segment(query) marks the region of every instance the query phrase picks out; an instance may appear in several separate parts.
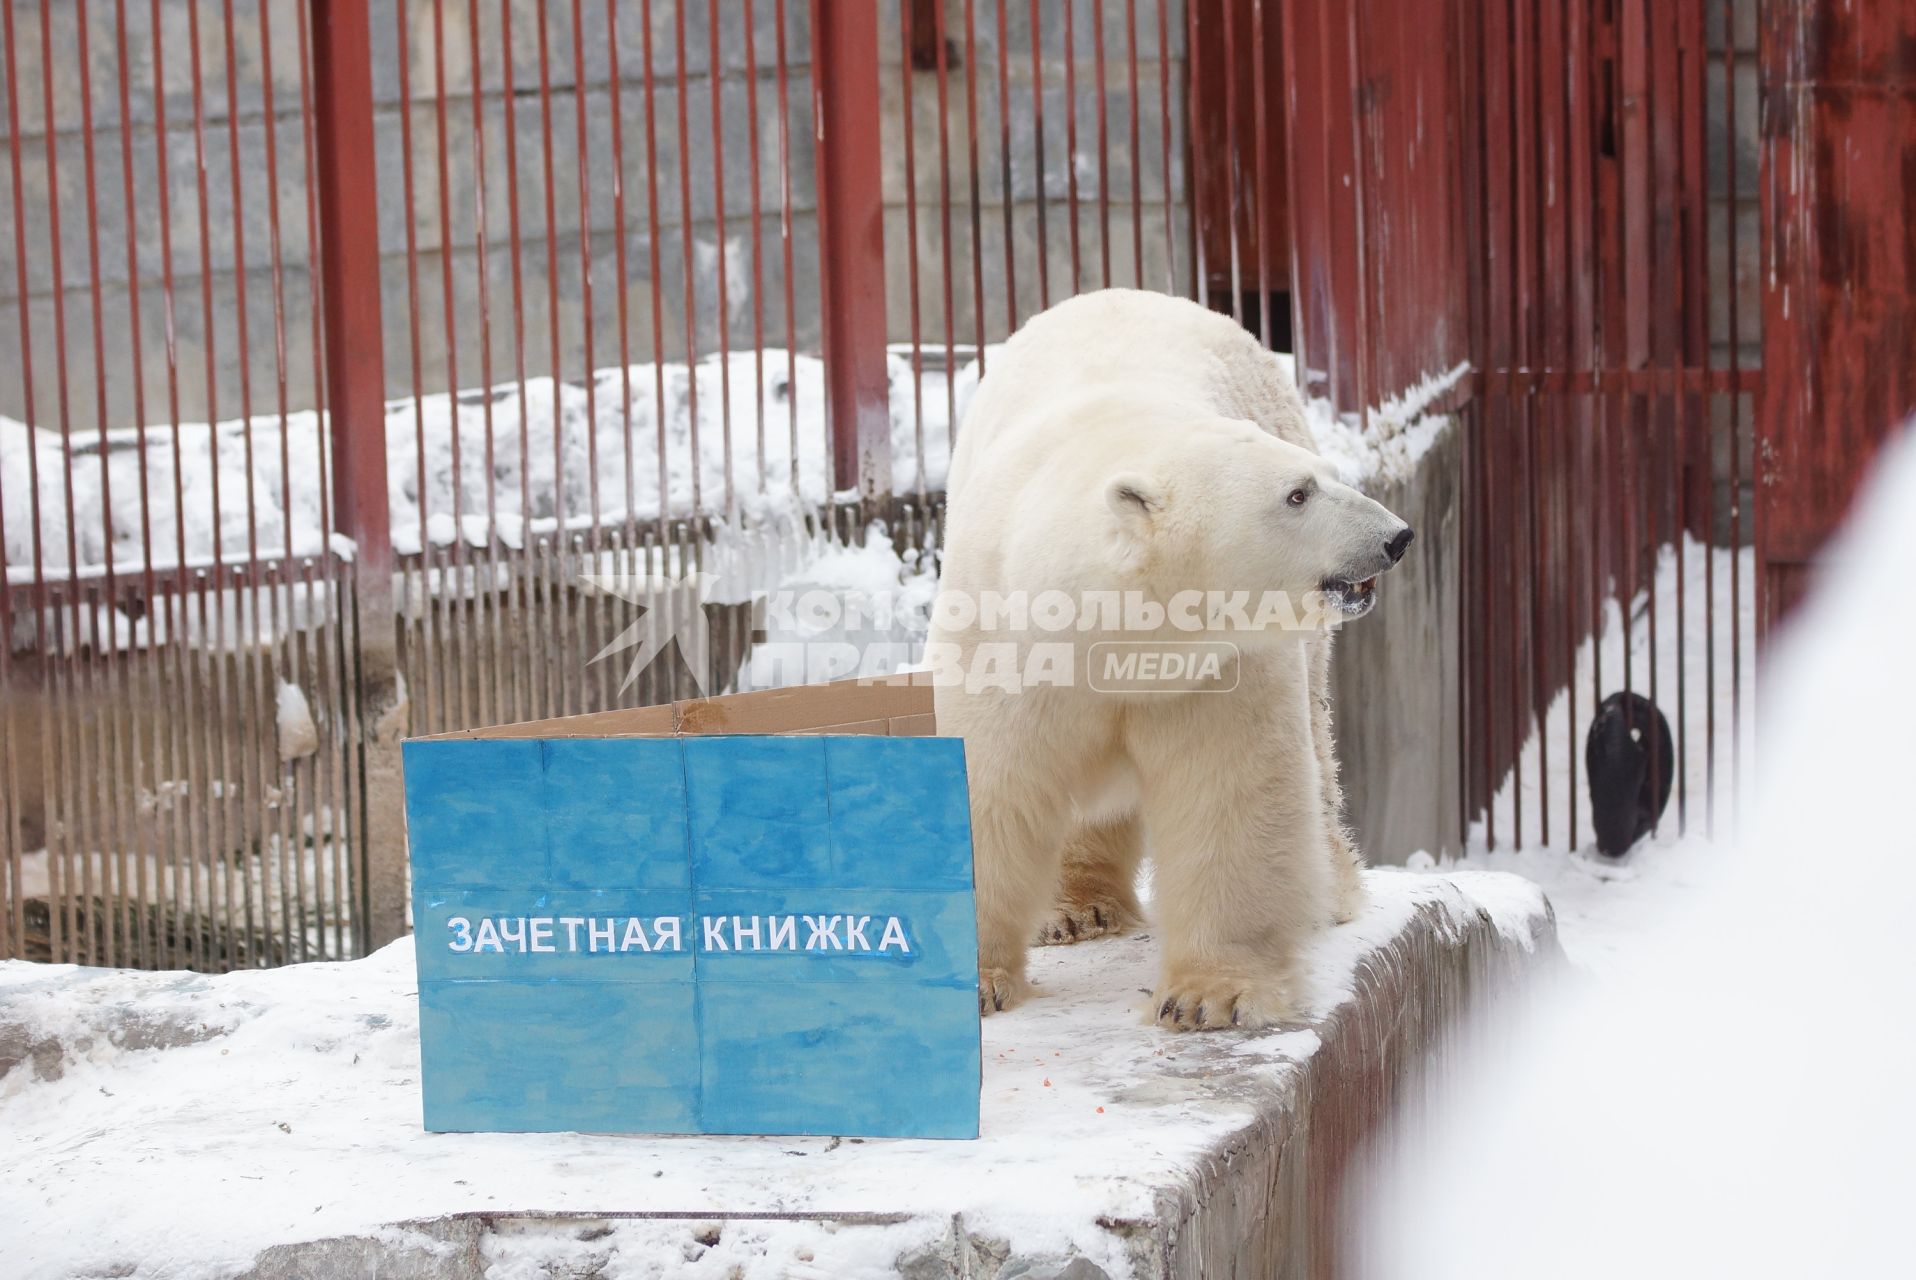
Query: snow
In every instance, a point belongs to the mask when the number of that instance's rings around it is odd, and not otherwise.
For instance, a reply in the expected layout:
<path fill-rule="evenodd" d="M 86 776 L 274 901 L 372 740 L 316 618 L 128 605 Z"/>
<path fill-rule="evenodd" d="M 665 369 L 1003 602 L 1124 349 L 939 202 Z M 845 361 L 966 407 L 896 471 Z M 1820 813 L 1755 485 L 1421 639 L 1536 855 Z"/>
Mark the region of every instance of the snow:
<path fill-rule="evenodd" d="M 1412 855 L 1411 867 L 1473 868 L 1512 872 L 1542 886 L 1556 909 L 1561 942 L 1568 957 L 1593 974 L 1636 966 L 1642 937 L 1669 913 L 1681 911 L 1729 853 L 1726 841 L 1751 801 L 1755 744 L 1755 563 L 1752 548 L 1709 547 L 1686 536 L 1681 549 L 1661 548 L 1654 585 L 1659 620 L 1654 651 L 1648 624 L 1649 590 L 1631 601 L 1627 642 L 1623 608 L 1607 602 L 1602 633 L 1580 643 L 1574 664 L 1577 711 L 1573 734 L 1569 690 L 1559 691 L 1493 799 L 1493 823 L 1475 822 L 1462 855 L 1439 863 L 1426 854 Z M 1603 695 L 1624 687 L 1627 653 L 1632 687 L 1647 694 L 1653 653 L 1659 682 L 1657 698 L 1679 743 L 1678 775 L 1690 790 L 1686 807 L 1673 794 L 1659 829 L 1622 859 L 1609 859 L 1594 848 L 1583 767 L 1583 738 L 1597 700 L 1600 659 Z M 1740 574 L 1740 681 L 1733 681 L 1730 630 L 1706 625 L 1705 560 L 1712 566 L 1718 620 L 1730 616 L 1730 574 Z M 1683 573 L 1683 644 L 1678 646 L 1678 567 Z M 1577 807 L 1576 845 L 1570 843 L 1572 796 Z M 1704 729 L 1714 707 L 1715 742 Z M 1714 649 L 1715 676 L 1709 679 L 1707 654 Z M 1677 672 L 1686 676 L 1679 704 Z"/>
<path fill-rule="evenodd" d="M 526 535 L 608 521 L 702 514 L 768 517 L 818 507 L 831 499 L 823 362 L 770 347 L 703 359 L 691 370 L 679 362 L 599 370 L 586 385 L 533 376 L 524 382 L 391 401 L 386 408 L 388 499 L 395 548 L 406 554 L 461 538 L 521 545 Z M 320 414 L 303 411 L 208 424 L 152 425 L 75 436 L 68 450 L 58 432 L 0 416 L 0 501 L 9 581 L 32 581 L 35 562 L 34 497 L 39 498 L 38 553 L 45 572 L 102 570 L 110 557 L 118 574 L 143 571 L 149 537 L 156 570 L 261 555 L 316 556 L 327 549 L 325 488 L 329 463 Z M 895 350 L 889 357 L 893 484 L 898 493 L 941 490 L 949 460 L 953 405 L 960 416 L 978 379 L 978 362 L 967 348 L 955 373 L 921 366 L 914 398 L 912 360 Z"/>
<path fill-rule="evenodd" d="M 1475 1082 L 1403 1126 L 1404 1141 L 1385 1165 L 1368 1234 L 1379 1249 L 1370 1273 L 1384 1276 L 1885 1275 L 1908 1271 L 1908 1203 L 1916 1195 L 1915 974 L 1908 961 L 1908 916 L 1916 885 L 1904 795 L 1916 768 L 1916 677 L 1907 661 L 1916 597 L 1880 588 L 1886 560 L 1916 539 L 1916 433 L 1888 448 L 1856 518 L 1827 558 L 1832 567 L 1767 660 L 1765 717 L 1749 819 L 1710 854 L 1689 844 L 1640 850 L 1641 877 L 1616 883 L 1663 909 L 1630 937 L 1631 963 L 1607 968 L 1602 981 L 1549 989 L 1509 1015 L 1452 1079 Z"/>
<path fill-rule="evenodd" d="M 1454 416 L 1429 410 L 1467 374 L 1470 365 L 1461 363 L 1445 372 L 1428 374 L 1402 394 L 1371 407 L 1361 419 L 1339 415 L 1328 400 L 1313 398 L 1305 401 L 1306 415 L 1319 453 L 1337 464 L 1345 483 L 1368 490 L 1381 485 L 1407 482 L 1415 473 L 1419 463 L 1440 438 Z M 1295 381 L 1295 364 L 1292 355 L 1279 353 L 1286 375 Z"/>
<path fill-rule="evenodd" d="M 283 680 L 279 683 L 276 695 L 276 722 L 279 756 L 283 763 L 310 756 L 319 749 L 320 739 L 309 703 L 303 691 L 297 684 Z"/>
<path fill-rule="evenodd" d="M 725 1224 L 715 1245 L 698 1246 L 686 1221 L 622 1222 L 615 1237 L 565 1244 L 566 1256 L 602 1253 L 669 1262 L 668 1273 L 757 1276 L 888 1274 L 899 1252 L 943 1234 L 960 1211 L 967 1231 L 1017 1240 L 1021 1251 L 1080 1252 L 1116 1276 L 1130 1272 L 1118 1237 L 1098 1221 L 1154 1218 L 1163 1187 L 1207 1166 L 1214 1146 L 1256 1116 L 1255 1083 L 1285 1080 L 1320 1047 L 1313 1025 L 1256 1035 L 1181 1036 L 1144 1025 L 1158 948 L 1149 934 L 1034 951 L 1033 978 L 1047 995 L 983 1023 L 982 1137 L 975 1142 L 579 1135 L 429 1135 L 420 1128 L 415 974 L 409 939 L 359 961 L 210 976 L 0 963 L 0 1062 L 19 1061 L 0 1080 L 0 1129 L 9 1135 L 0 1178 L 0 1236 L 11 1274 L 229 1275 L 271 1244 L 375 1232 L 392 1224 L 458 1212 L 700 1211 L 813 1218 L 882 1211 L 904 1219 L 883 1231 L 836 1232 L 820 1222 Z M 1308 962 L 1316 1022 L 1353 997 L 1369 959 L 1429 907 L 1461 920 L 1488 910 L 1515 946 L 1531 947 L 1547 908 L 1534 890 L 1501 877 L 1412 875 L 1382 870 L 1369 875 L 1372 905 L 1355 923 L 1325 935 Z M 535 1260 L 495 1241 L 502 1274 L 534 1274 Z"/>

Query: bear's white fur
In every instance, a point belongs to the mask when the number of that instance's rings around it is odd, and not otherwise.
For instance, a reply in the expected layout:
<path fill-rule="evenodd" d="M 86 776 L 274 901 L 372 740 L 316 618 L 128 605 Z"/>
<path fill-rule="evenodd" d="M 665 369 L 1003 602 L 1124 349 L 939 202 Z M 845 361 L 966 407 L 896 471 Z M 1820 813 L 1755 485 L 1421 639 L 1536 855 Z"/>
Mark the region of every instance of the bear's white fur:
<path fill-rule="evenodd" d="M 1300 400 L 1275 359 L 1231 319 L 1167 295 L 1113 289 L 1075 297 L 1030 320 L 991 361 L 962 427 L 950 474 L 941 592 L 931 637 L 939 729 L 966 739 L 978 894 L 981 1008 L 1003 1008 L 1025 995 L 1026 945 L 1125 929 L 1141 919 L 1130 885 L 1148 845 L 1164 971 L 1152 1005 L 1162 1023 L 1181 1028 L 1270 1025 L 1296 1012 L 1298 949 L 1313 933 L 1361 906 L 1360 859 L 1343 828 L 1327 693 L 1328 626 L 1204 629 L 1107 629 L 1110 616 L 1082 607 L 1067 630 L 950 607 L 955 600 L 1059 592 L 1079 603 L 1114 590 L 1163 604 L 1180 592 L 1284 592 L 1306 624 L 1333 623 L 1369 607 L 1368 581 L 1401 556 L 1408 526 L 1345 484 L 1315 452 Z M 1088 686 L 1092 646 L 1106 641 L 1229 641 L 1238 651 L 1221 673 L 1156 689 L 1102 693 Z M 999 682 L 1041 646 L 1071 645 L 1074 679 L 1008 691 Z"/>

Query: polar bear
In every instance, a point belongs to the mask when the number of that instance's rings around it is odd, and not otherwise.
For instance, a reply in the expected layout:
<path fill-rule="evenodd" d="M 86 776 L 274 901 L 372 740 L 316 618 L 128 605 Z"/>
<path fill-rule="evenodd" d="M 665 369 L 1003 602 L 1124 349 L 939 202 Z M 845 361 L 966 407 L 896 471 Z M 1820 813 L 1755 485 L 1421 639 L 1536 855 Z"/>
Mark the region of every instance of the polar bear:
<path fill-rule="evenodd" d="M 1345 484 L 1315 450 L 1300 400 L 1277 360 L 1231 319 L 1167 294 L 1108 289 L 1079 296 L 1032 318 L 991 361 L 967 412 L 950 469 L 941 584 L 927 645 L 940 730 L 964 738 L 972 797 L 982 1011 L 1002 1009 L 1025 997 L 1027 943 L 1073 941 L 1142 922 L 1132 880 L 1148 847 L 1164 966 L 1152 1006 L 1160 1024 L 1179 1029 L 1270 1026 L 1298 1011 L 1298 950 L 1314 933 L 1362 907 L 1361 860 L 1344 826 L 1327 691 L 1329 630 L 1372 606 L 1376 577 L 1400 560 L 1413 535 L 1405 521 Z"/>

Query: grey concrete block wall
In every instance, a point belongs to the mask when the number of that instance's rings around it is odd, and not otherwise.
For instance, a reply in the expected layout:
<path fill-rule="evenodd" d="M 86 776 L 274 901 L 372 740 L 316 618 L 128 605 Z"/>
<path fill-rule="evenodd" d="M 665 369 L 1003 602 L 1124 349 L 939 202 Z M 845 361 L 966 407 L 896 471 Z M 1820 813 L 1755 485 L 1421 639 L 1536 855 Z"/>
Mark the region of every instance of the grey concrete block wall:
<path fill-rule="evenodd" d="M 451 0 L 372 0 L 376 190 L 353 195 L 378 201 L 388 395 L 505 380 L 550 371 L 555 288 L 561 376 L 617 363 L 623 345 L 634 361 L 748 347 L 754 339 L 816 351 L 821 328 L 808 4 L 785 0 L 786 89 L 780 110 L 776 1 L 654 0 L 614 0 L 587 0 L 577 34 L 570 4 L 485 0 L 474 31 L 468 5 Z M 276 412 L 281 378 L 293 410 L 317 403 L 309 234 L 311 137 L 302 109 L 300 8 L 291 0 L 235 3 L 230 100 L 223 6 L 162 0 L 157 30 L 148 4 L 126 5 L 124 118 L 116 6 L 51 6 L 45 59 L 36 0 L 10 0 L 18 46 L 0 66 L 0 89 L 19 105 L 20 191 L 0 173 L 0 353 L 0 414 L 27 415 L 23 326 L 29 330 L 34 421 L 61 426 L 57 330 L 65 327 L 66 423 L 81 433 L 108 426 L 181 419 L 242 412 L 241 329 L 253 413 Z M 998 49 L 998 0 L 979 0 L 967 69 L 964 4 L 946 4 L 952 338 L 968 345 L 976 335 L 967 71 L 977 84 L 978 220 L 987 340 L 1004 337 L 1013 311 L 1005 280 L 1015 272 L 1019 318 L 1040 309 L 1038 207 L 1051 300 L 1071 293 L 1068 175 L 1078 175 L 1080 288 L 1104 283 L 1098 173 L 1108 164 L 1112 282 L 1135 284 L 1131 164 L 1139 165 L 1145 285 L 1188 287 L 1190 230 L 1183 192 L 1182 5 L 1167 8 L 1171 60 L 1161 66 L 1154 6 L 1137 6 L 1139 153 L 1131 155 L 1125 5 L 1104 4 L 1106 149 L 1098 150 L 1094 4 L 1073 0 L 1076 155 L 1067 155 L 1063 4 L 1005 0 L 1006 50 Z M 896 342 L 911 336 L 900 5 L 874 0 L 880 31 L 889 329 Z M 938 348 L 946 338 L 936 73 L 912 72 L 921 339 Z M 1044 164 L 1040 169 L 1030 50 L 1032 14 L 1040 21 Z M 1006 264 L 1004 132 L 1009 131 L 1013 261 Z M 785 226 L 791 234 L 794 328 L 785 329 Z M 87 143 L 91 142 L 98 283 L 89 231 Z M 515 197 L 520 240 L 518 307 L 514 305 L 511 239 Z M 745 29 L 750 16 L 757 77 L 748 83 Z M 1166 155 L 1160 102 L 1168 88 L 1172 147 Z M 1000 113 L 997 86 L 1003 56 L 1011 111 Z M 482 280 L 492 340 L 480 349 Z M 721 261 L 728 286 L 726 316 L 717 308 Z M 754 222 L 749 203 L 755 171 L 762 205 Z M 694 314 L 685 313 L 688 255 Z M 585 349 L 588 286 L 593 344 Z"/>
<path fill-rule="evenodd" d="M 1461 841 L 1460 779 L 1461 493 L 1463 442 L 1460 424 L 1453 418 L 1408 476 L 1367 486 L 1368 493 L 1412 523 L 1417 540 L 1405 560 L 1382 580 L 1380 603 L 1370 616 L 1340 629 L 1334 648 L 1335 727 L 1346 793 L 1347 816 L 1361 847 L 1375 864 L 1400 864 L 1417 849 L 1437 854 L 1456 851 Z"/>

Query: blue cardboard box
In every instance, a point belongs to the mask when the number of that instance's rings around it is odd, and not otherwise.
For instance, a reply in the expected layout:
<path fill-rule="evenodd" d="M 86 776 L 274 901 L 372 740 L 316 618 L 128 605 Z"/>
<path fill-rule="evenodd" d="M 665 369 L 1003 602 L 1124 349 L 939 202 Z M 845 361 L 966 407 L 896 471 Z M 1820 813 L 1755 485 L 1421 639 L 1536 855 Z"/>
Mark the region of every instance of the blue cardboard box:
<path fill-rule="evenodd" d="M 404 760 L 418 967 L 425 1125 L 429 1130 L 823 1134 L 960 1138 L 977 1136 L 980 1060 L 969 809 L 961 741 L 931 736 L 930 687 L 899 681 L 772 691 L 408 740 Z"/>

